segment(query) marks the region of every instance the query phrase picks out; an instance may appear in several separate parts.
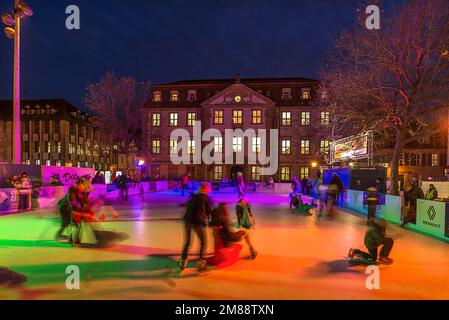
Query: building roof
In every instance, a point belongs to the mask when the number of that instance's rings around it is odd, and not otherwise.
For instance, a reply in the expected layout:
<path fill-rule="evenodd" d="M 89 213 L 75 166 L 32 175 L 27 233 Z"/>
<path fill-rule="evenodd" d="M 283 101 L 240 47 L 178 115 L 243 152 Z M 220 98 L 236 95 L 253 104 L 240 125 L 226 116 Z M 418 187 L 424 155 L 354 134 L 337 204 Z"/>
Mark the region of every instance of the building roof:
<path fill-rule="evenodd" d="M 287 83 L 310 82 L 319 82 L 319 80 L 309 78 L 297 77 L 286 77 L 282 78 L 245 78 L 239 79 L 242 83 L 261 84 L 280 84 Z M 194 86 L 203 85 L 215 85 L 232 84 L 236 82 L 236 78 L 232 79 L 203 79 L 187 80 L 183 80 L 166 83 L 155 84 L 154 86 L 166 86 L 189 85 L 196 85 Z"/>
<path fill-rule="evenodd" d="M 29 100 L 25 99 L 21 101 L 21 117 L 26 120 L 65 120 L 78 123 L 84 125 L 90 125 L 89 119 L 97 114 L 93 112 L 84 110 L 75 106 L 69 102 L 63 99 L 41 99 Z M 12 120 L 13 116 L 13 101 L 9 100 L 0 100 L 0 119 L 7 120 Z M 45 108 L 49 107 L 57 112 L 45 113 L 33 112 L 30 114 L 24 111 L 28 106 L 30 110 L 36 110 L 40 108 Z"/>
<path fill-rule="evenodd" d="M 59 111 L 74 112 L 80 112 L 84 113 L 88 115 L 95 115 L 95 113 L 91 111 L 86 108 L 80 108 L 75 106 L 69 102 L 63 99 L 25 99 L 21 101 L 21 107 L 23 108 L 27 106 L 32 107 L 42 106 L 40 107 L 51 106 Z M 12 117 L 12 108 L 13 100 L 0 100 L 0 117 L 5 118 Z"/>
<path fill-rule="evenodd" d="M 310 105 L 312 100 L 302 101 L 300 96 L 302 88 L 311 88 L 313 94 L 320 81 L 314 79 L 299 77 L 275 78 L 241 78 L 238 74 L 235 79 L 207 79 L 183 80 L 172 82 L 153 85 L 152 90 L 161 92 L 162 101 L 158 102 L 154 102 L 152 97 L 150 97 L 144 107 L 147 108 L 201 108 L 201 104 L 208 99 L 236 83 L 240 83 L 257 92 L 265 96 L 280 106 L 287 106 Z M 292 88 L 291 99 L 286 100 L 282 99 L 282 92 L 283 88 Z M 180 100 L 175 102 L 170 101 L 170 90 L 178 91 Z M 192 101 L 188 101 L 187 97 L 190 90 L 196 90 L 196 100 Z"/>

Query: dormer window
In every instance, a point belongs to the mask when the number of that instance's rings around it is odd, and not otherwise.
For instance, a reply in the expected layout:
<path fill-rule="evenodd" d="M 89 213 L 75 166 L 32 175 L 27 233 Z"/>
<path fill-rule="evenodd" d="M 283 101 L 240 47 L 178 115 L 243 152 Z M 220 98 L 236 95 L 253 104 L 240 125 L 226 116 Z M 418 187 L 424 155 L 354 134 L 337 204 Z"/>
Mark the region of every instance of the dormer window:
<path fill-rule="evenodd" d="M 162 100 L 162 95 L 160 91 L 154 91 L 153 94 L 153 102 L 161 102 Z"/>
<path fill-rule="evenodd" d="M 170 94 L 170 101 L 174 102 L 178 102 L 179 100 L 179 92 L 177 91 L 171 91 Z"/>
<path fill-rule="evenodd" d="M 283 88 L 282 91 L 282 100 L 291 100 L 292 98 L 292 93 L 291 95 L 292 89 L 290 88 Z"/>
<path fill-rule="evenodd" d="M 301 99 L 304 100 L 309 100 L 310 98 L 310 89 L 308 88 L 303 88 L 302 90 Z"/>
<path fill-rule="evenodd" d="M 189 102 L 193 102 L 197 100 L 197 91 L 195 90 L 189 90 L 187 95 L 187 99 Z"/>
<path fill-rule="evenodd" d="M 327 100 L 327 98 L 328 96 L 326 91 L 323 91 L 321 96 L 322 100 Z"/>

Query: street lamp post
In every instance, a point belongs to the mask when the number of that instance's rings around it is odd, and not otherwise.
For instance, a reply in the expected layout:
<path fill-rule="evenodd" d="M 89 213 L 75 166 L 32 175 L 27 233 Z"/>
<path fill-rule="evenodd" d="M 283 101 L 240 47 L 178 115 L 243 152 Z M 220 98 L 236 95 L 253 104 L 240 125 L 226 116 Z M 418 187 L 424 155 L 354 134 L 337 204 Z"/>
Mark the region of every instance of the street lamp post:
<path fill-rule="evenodd" d="M 12 14 L 6 14 L 2 15 L 2 20 L 7 26 L 5 29 L 6 36 L 11 39 L 14 39 L 14 68 L 13 103 L 13 147 L 13 153 L 12 162 L 15 164 L 21 164 L 21 135 L 20 126 L 21 122 L 20 119 L 21 115 L 20 88 L 20 35 L 21 19 L 28 17 L 33 15 L 33 11 L 26 3 L 21 0 L 15 0 L 15 5 L 12 11 Z"/>

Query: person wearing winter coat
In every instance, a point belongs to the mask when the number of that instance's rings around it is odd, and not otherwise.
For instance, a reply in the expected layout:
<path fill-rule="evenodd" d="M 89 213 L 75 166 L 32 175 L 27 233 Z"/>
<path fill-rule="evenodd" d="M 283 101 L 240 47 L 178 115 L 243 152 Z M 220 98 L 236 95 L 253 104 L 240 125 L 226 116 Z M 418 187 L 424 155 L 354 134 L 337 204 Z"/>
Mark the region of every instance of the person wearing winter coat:
<path fill-rule="evenodd" d="M 436 200 L 438 197 L 438 192 L 434 185 L 432 184 L 430 184 L 428 190 L 426 191 L 425 198 L 427 200 Z"/>
<path fill-rule="evenodd" d="M 241 199 L 236 207 L 237 223 L 237 227 L 245 231 L 246 234 L 245 239 L 249 248 L 252 258 L 255 259 L 258 254 L 253 245 L 250 237 L 250 233 L 254 230 L 255 224 L 255 220 L 250 207 L 249 203 L 245 200 Z"/>
<path fill-rule="evenodd" d="M 234 243 L 239 242 L 246 236 L 245 231 L 241 230 L 234 232 L 231 228 L 231 224 L 229 215 L 228 211 L 228 207 L 226 203 L 220 203 L 217 208 L 212 209 L 211 222 L 210 226 L 212 226 L 219 229 L 219 233 L 225 247 L 229 247 Z"/>
<path fill-rule="evenodd" d="M 198 270 L 203 271 L 207 270 L 206 262 L 207 236 L 207 227 L 209 219 L 211 215 L 211 201 L 208 195 L 210 191 L 209 185 L 202 183 L 197 194 L 192 194 L 187 204 L 187 207 L 183 218 L 184 222 L 185 236 L 185 242 L 183 248 L 181 260 L 178 263 L 178 267 L 181 271 L 185 269 L 187 265 L 189 252 L 191 244 L 192 232 L 196 233 L 200 241 L 200 259 L 198 263 Z"/>
<path fill-rule="evenodd" d="M 364 238 L 364 243 L 368 251 L 368 253 L 358 249 L 350 249 L 348 256 L 352 259 L 355 257 L 359 257 L 366 260 L 374 262 L 379 261 L 388 263 L 392 263 L 393 261 L 389 256 L 393 247 L 394 243 L 393 239 L 386 236 L 386 229 L 387 223 L 383 220 L 377 220 L 371 224 L 369 229 Z M 379 256 L 378 248 L 382 247 Z"/>

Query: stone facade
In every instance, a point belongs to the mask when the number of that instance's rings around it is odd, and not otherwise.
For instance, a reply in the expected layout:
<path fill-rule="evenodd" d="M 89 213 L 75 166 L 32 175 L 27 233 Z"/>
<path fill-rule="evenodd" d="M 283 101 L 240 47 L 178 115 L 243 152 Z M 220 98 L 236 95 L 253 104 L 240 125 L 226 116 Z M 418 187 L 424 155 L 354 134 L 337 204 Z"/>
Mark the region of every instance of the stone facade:
<path fill-rule="evenodd" d="M 324 152 L 326 147 L 320 149 L 323 140 L 320 136 L 320 129 L 328 123 L 322 119 L 330 116 L 322 113 L 326 111 L 314 102 L 315 91 L 319 81 L 304 78 L 242 79 L 237 78 L 224 80 L 195 80 L 153 85 L 153 98 L 144 106 L 143 144 L 149 166 L 150 174 L 171 179 L 178 177 L 188 171 L 194 179 L 214 181 L 225 178 L 234 179 L 236 174 L 241 171 L 246 181 L 266 180 L 266 177 L 258 177 L 256 165 L 246 163 L 239 165 L 224 164 L 220 165 L 173 165 L 170 159 L 170 134 L 174 129 L 185 128 L 192 134 L 192 114 L 195 114 L 195 121 L 201 120 L 202 131 L 211 128 L 219 130 L 223 137 L 222 147 L 225 148 L 224 130 L 229 129 L 266 129 L 268 138 L 270 129 L 279 129 L 279 163 L 278 172 L 272 177 L 276 180 L 288 181 L 294 176 L 313 176 L 321 164 L 325 164 Z M 247 161 L 247 141 L 244 141 L 244 156 Z M 203 147 L 210 142 L 203 142 Z"/>

